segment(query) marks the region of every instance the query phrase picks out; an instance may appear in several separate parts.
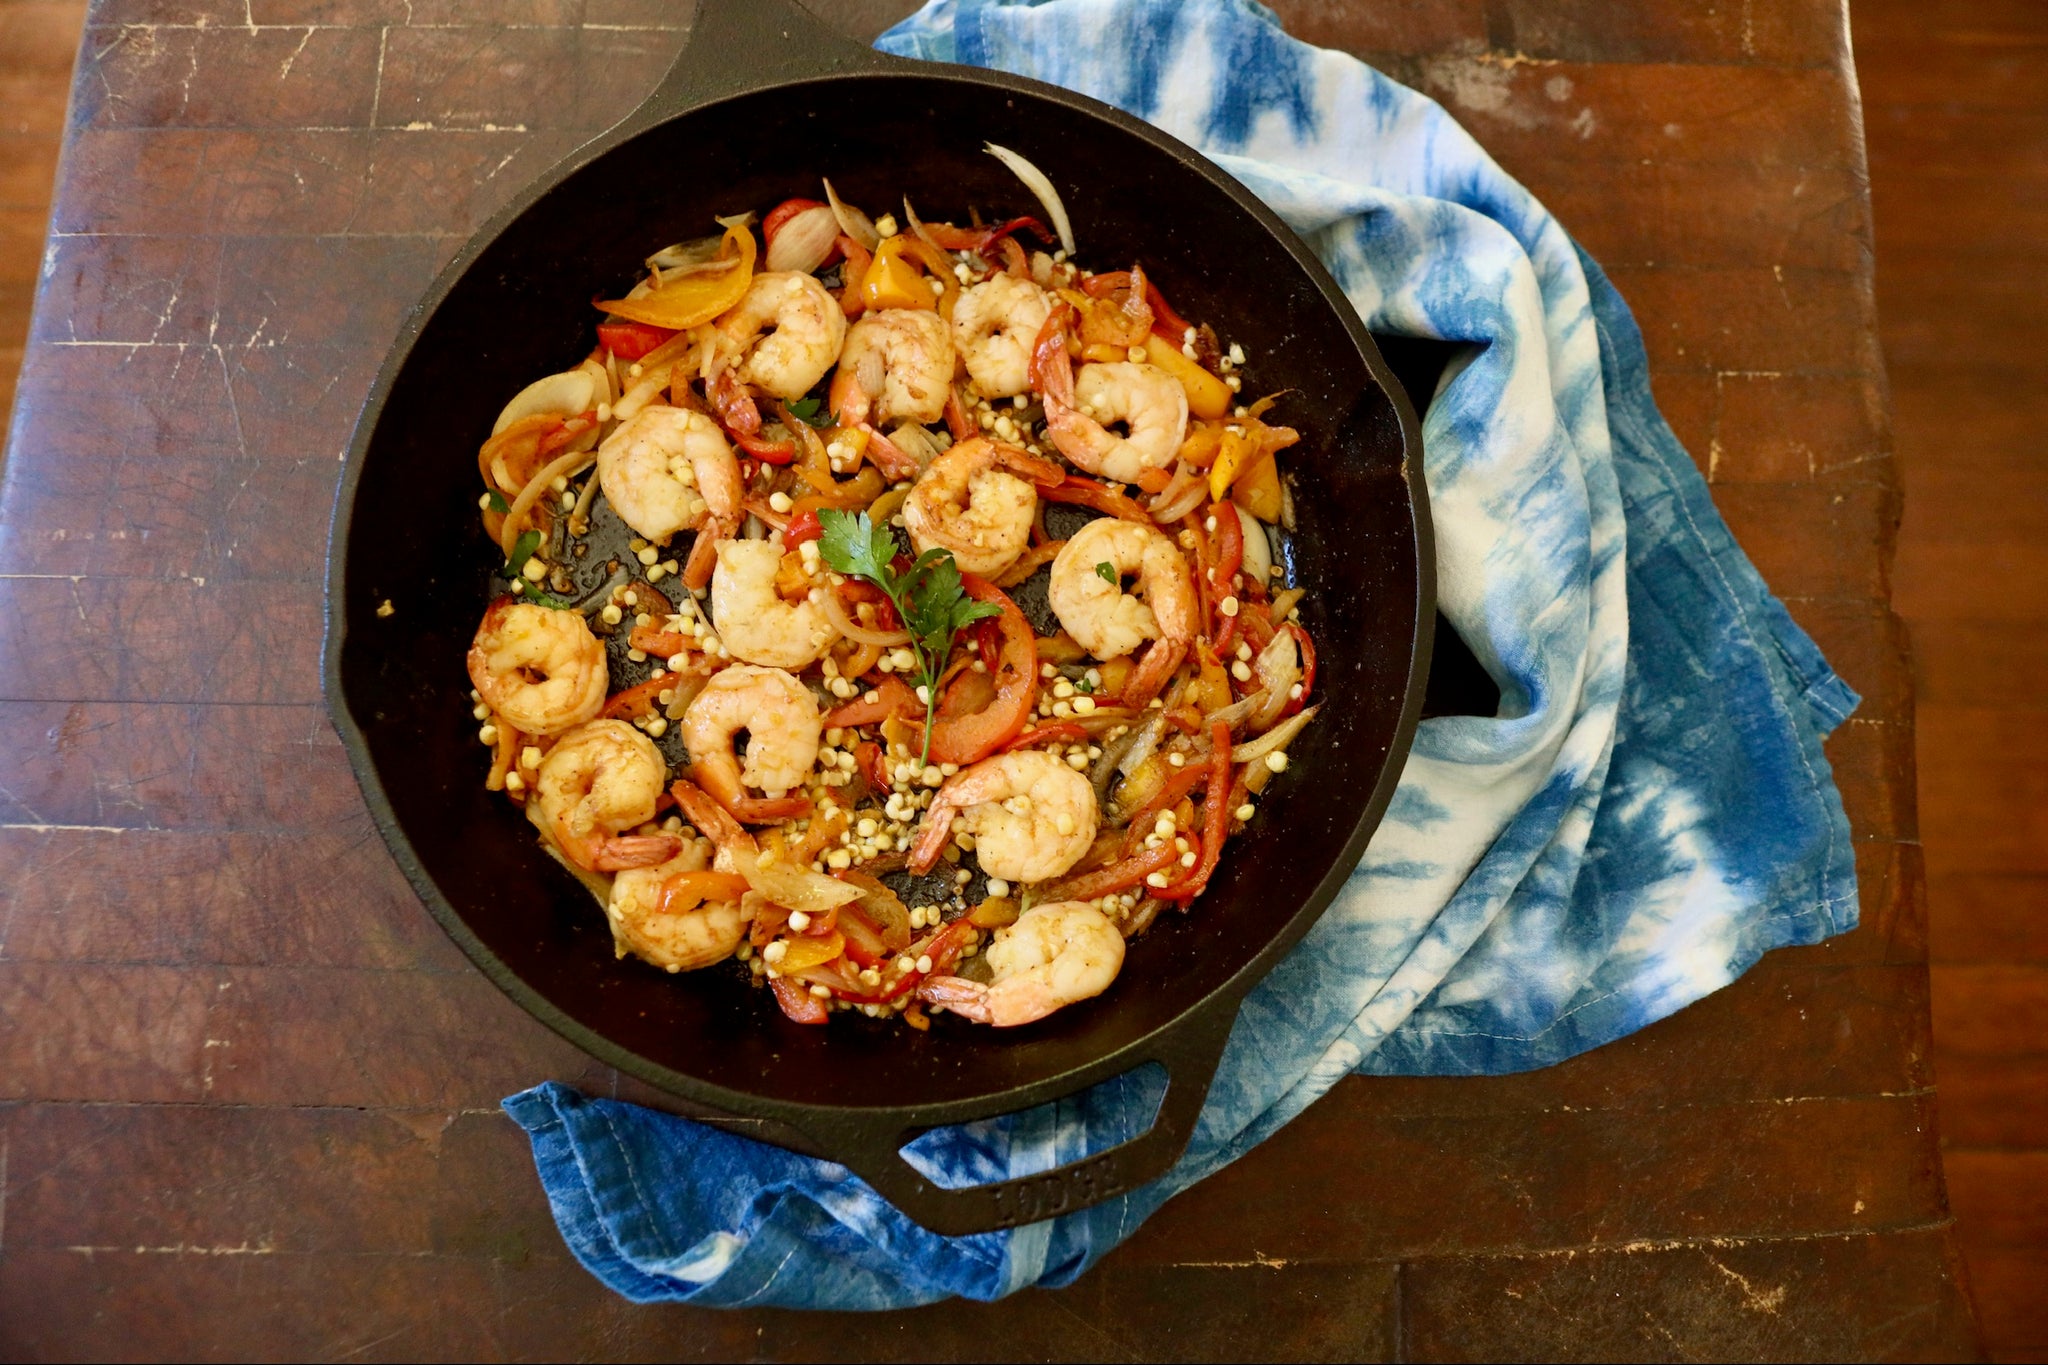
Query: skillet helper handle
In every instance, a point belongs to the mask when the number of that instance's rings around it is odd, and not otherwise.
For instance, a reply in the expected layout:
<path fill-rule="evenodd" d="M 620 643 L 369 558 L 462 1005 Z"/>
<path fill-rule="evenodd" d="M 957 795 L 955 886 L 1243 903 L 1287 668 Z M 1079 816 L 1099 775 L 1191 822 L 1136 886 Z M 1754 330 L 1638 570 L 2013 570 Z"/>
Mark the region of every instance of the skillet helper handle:
<path fill-rule="evenodd" d="M 1192 1137 L 1237 1014 L 1237 1001 L 1215 1001 L 1149 1058 L 1168 1070 L 1168 1088 L 1150 1129 L 1122 1144 L 1045 1172 L 990 1184 L 953 1188 L 935 1185 L 901 1157 L 900 1148 L 912 1134 L 900 1112 L 874 1117 L 847 1113 L 826 1124 L 804 1124 L 809 1137 L 837 1139 L 821 1144 L 834 1160 L 850 1168 L 901 1212 L 931 1231 L 948 1236 L 965 1236 L 1005 1229 L 1087 1209 L 1158 1178 L 1177 1162 Z"/>
<path fill-rule="evenodd" d="M 842 73 L 890 69 L 908 63 L 876 51 L 835 30 L 795 0 L 698 0 L 691 27 L 674 64 L 628 121 L 641 127 L 727 95 L 790 81 Z"/>

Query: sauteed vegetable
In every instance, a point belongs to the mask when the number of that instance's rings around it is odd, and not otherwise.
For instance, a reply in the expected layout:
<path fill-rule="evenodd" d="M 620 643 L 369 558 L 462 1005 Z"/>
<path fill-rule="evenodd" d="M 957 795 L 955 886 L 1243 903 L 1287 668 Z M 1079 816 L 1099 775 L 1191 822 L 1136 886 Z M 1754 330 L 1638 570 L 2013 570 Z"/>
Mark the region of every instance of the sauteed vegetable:
<path fill-rule="evenodd" d="M 504 592 L 487 608 L 467 659 L 489 776 L 603 904 L 619 951 L 677 973 L 737 959 L 795 1021 L 822 1024 L 838 1009 L 925 1026 L 931 1008 L 997 1027 L 1027 1023 L 1108 988 L 1131 940 L 1167 909 L 1189 912 L 1314 714 L 1316 652 L 1275 553 L 1293 513 L 1277 457 L 1298 435 L 1271 420 L 1279 395 L 1243 401 L 1243 351 L 1177 314 L 1137 264 L 1096 274 L 1077 265 L 1065 211 L 1047 180 L 1016 154 L 992 147 L 1038 195 L 1045 214 L 963 224 L 868 216 L 833 191 L 720 221 L 721 233 L 655 253 L 633 289 L 600 303 L 595 348 L 576 368 L 535 380 L 510 400 L 479 452 L 483 525 L 503 556 Z"/>

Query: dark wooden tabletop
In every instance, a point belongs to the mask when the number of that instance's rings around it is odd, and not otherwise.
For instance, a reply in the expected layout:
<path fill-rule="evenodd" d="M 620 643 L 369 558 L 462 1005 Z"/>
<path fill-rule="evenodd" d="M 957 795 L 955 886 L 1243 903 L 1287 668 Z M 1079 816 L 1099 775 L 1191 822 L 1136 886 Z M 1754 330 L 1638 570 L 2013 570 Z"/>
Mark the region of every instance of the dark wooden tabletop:
<path fill-rule="evenodd" d="M 647 0 L 101 0 L 86 31 L 0 506 L 0 1356 L 1464 1357 L 1955 1356 L 1976 1350 L 1936 1153 L 1908 671 L 1887 581 L 1899 507 L 1871 298 L 1871 240 L 1858 103 L 1841 6 L 1831 0 L 1753 0 L 1711 8 L 1601 0 L 1294 0 L 1279 8 L 1293 33 L 1356 53 L 1440 98 L 1605 264 L 1643 323 L 1659 397 L 1749 554 L 1867 701 L 1828 746 L 1858 840 L 1864 927 L 1828 945 L 1772 954 L 1738 984 L 1636 1036 L 1545 1072 L 1497 1079 L 1348 1080 L 1275 1139 L 1177 1200 L 1072 1289 L 869 1318 L 632 1308 L 569 1259 L 499 1097 L 550 1076 L 598 1093 L 650 1098 L 532 1022 L 467 965 L 417 904 L 372 829 L 322 706 L 318 665 L 326 520 L 346 435 L 403 310 L 476 223 L 552 159 L 633 106 L 680 44 L 685 7 Z M 846 0 L 820 9 L 870 35 L 906 4 Z"/>

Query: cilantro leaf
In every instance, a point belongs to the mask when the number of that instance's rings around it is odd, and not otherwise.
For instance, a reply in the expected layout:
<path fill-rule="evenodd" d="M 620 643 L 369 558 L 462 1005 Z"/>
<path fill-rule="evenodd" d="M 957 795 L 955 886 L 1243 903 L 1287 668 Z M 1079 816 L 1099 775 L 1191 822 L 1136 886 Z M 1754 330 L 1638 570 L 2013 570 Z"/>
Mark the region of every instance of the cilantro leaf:
<path fill-rule="evenodd" d="M 529 529 L 520 534 L 516 541 L 512 554 L 505 567 L 504 573 L 507 578 L 519 578 L 526 564 L 539 547 L 541 537 L 537 530 Z"/>
<path fill-rule="evenodd" d="M 804 397 L 788 402 L 786 405 L 790 413 L 814 428 L 826 428 L 834 424 L 833 415 L 827 410 L 823 400 L 813 397 Z"/>
<path fill-rule="evenodd" d="M 835 509 L 822 509 L 819 514 L 821 530 L 820 553 L 829 566 L 840 573 L 868 580 L 895 598 L 895 582 L 889 566 L 896 552 L 896 540 L 886 527 L 876 528 L 865 512 L 850 515 Z"/>
<path fill-rule="evenodd" d="M 510 508 L 503 496 L 495 489 L 487 490 L 489 506 L 491 510 L 501 514 L 509 513 Z"/>
<path fill-rule="evenodd" d="M 968 598 L 957 563 L 950 551 L 935 547 L 924 552 L 900 575 L 893 571 L 899 544 L 887 526 L 876 527 L 865 512 L 850 514 L 834 509 L 820 510 L 820 557 L 834 571 L 869 582 L 886 594 L 911 637 L 910 646 L 916 664 L 909 681 L 924 690 L 926 712 L 923 762 L 928 763 L 939 679 L 960 630 L 978 620 L 1002 614 L 999 607 Z"/>
<path fill-rule="evenodd" d="M 1098 562 L 1095 568 L 1095 573 L 1105 581 L 1113 586 L 1120 586 L 1120 576 L 1109 561 Z"/>

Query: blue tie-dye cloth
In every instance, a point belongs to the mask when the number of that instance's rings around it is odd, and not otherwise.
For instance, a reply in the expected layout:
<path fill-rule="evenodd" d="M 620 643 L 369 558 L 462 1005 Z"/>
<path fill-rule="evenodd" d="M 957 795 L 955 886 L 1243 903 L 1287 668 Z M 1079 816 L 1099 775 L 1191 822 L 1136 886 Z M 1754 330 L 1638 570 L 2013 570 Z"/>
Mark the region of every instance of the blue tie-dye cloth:
<path fill-rule="evenodd" d="M 1436 104 L 1346 56 L 1290 40 L 1267 12 L 1241 0 L 938 0 L 881 38 L 886 51 L 1033 75 L 1119 105 L 1201 149 L 1264 198 L 1312 245 L 1373 331 L 1474 343 L 1446 373 L 1424 420 L 1426 468 L 1436 527 L 1440 608 L 1501 687 L 1499 715 L 1424 720 L 1390 811 L 1343 895 L 1244 1006 L 1191 1145 L 1167 1177 L 1096 1208 L 1009 1232 L 948 1240 L 923 1231 L 839 1167 L 650 1111 L 544 1084 L 505 1102 L 526 1129 L 565 1238 L 585 1265 L 628 1299 L 824 1308 L 889 1308 L 1069 1283 L 1171 1196 L 1249 1150 L 1348 1074 L 1489 1074 L 1545 1066 L 1629 1033 L 1727 984 L 1773 947 L 1816 942 L 1856 924 L 1851 835 L 1820 742 L 1858 703 L 1740 552 L 1650 396 L 1642 340 L 1622 300 L 1562 227 Z M 923 1167 L 988 1179 L 1037 1173 L 1124 1140 L 1145 1122 L 1159 1091 L 1129 1079 L 1026 1113 L 927 1135 L 910 1149 Z M 1058 151 L 1022 147 L 1057 179 Z"/>

